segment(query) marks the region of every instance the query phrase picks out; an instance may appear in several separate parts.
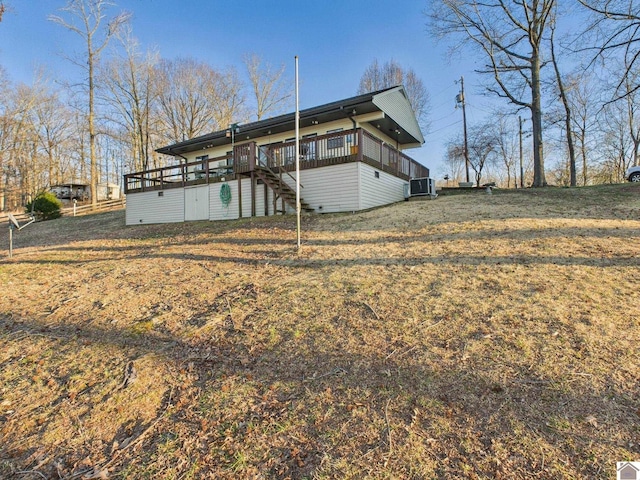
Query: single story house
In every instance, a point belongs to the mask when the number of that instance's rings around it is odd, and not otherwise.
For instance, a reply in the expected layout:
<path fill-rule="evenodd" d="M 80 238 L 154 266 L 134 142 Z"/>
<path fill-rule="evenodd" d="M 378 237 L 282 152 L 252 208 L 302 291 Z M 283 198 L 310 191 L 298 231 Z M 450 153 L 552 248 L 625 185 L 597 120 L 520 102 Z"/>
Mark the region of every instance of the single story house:
<path fill-rule="evenodd" d="M 295 113 L 291 113 L 243 125 L 233 124 L 230 128 L 160 148 L 157 152 L 174 157 L 173 165 L 124 175 L 125 192 L 127 196 L 126 225 L 204 220 L 222 220 L 295 211 Z M 404 150 L 422 145 L 424 138 L 403 87 L 397 86 L 300 111 L 299 127 L 301 203 L 305 211 L 319 213 L 357 211 L 401 201 L 405 198 L 410 179 L 429 177 L 429 170 L 405 154 Z"/>

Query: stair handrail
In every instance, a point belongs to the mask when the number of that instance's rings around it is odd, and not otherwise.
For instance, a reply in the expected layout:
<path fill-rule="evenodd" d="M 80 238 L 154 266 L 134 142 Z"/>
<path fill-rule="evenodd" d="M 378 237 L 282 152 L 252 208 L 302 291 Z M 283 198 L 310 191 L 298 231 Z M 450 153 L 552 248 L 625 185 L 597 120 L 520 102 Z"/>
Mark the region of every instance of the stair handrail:
<path fill-rule="evenodd" d="M 268 165 L 268 163 L 264 164 L 263 163 L 260 158 L 259 153 L 257 156 L 257 163 L 271 173 L 272 175 L 277 176 L 277 175 Z M 267 158 L 275 163 L 275 159 L 271 156 L 264 146 L 258 146 L 258 150 L 263 153 Z M 294 177 L 286 170 L 283 171 L 295 182 L 298 180 Z M 300 186 L 301 188 L 305 188 L 301 183 Z"/>

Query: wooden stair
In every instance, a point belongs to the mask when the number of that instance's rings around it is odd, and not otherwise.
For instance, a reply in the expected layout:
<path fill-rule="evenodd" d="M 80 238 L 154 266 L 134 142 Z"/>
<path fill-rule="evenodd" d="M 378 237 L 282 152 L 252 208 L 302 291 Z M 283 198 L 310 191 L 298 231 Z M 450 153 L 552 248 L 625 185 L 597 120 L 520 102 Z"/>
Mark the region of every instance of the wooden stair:
<path fill-rule="evenodd" d="M 269 168 L 265 166 L 256 166 L 254 171 L 257 177 L 263 181 L 269 188 L 271 188 L 276 196 L 276 200 L 281 199 L 288 205 L 294 209 L 296 209 L 296 192 L 274 172 Z M 311 212 L 315 210 L 301 198 L 300 201 L 301 205 L 301 209 L 307 212 Z"/>

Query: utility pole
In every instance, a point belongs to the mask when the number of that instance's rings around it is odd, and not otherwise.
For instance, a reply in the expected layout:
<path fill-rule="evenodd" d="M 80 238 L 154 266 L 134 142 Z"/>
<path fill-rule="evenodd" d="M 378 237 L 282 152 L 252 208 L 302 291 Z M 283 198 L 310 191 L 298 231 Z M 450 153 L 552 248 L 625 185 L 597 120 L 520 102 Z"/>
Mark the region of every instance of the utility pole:
<path fill-rule="evenodd" d="M 520 115 L 518 118 L 519 122 L 519 149 L 520 171 L 520 188 L 524 188 L 524 184 L 523 177 L 524 176 L 523 169 L 523 144 L 522 140 L 523 138 L 522 123 L 522 119 Z M 517 187 L 517 179 L 516 181 L 516 189 Z"/>
<path fill-rule="evenodd" d="M 457 103 L 461 104 L 463 116 L 463 123 L 464 145 L 464 152 L 466 172 L 466 183 L 470 182 L 469 166 L 470 164 L 469 160 L 468 147 L 467 123 L 466 118 L 466 111 L 464 89 L 464 80 L 462 75 L 460 81 L 461 86 L 461 90 L 456 99 Z"/>

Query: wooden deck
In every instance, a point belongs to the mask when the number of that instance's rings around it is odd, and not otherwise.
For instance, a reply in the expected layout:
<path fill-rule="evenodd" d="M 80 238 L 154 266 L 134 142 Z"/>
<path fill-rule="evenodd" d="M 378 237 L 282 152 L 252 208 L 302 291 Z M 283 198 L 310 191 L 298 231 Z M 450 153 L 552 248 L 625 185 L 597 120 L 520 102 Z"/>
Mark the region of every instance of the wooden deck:
<path fill-rule="evenodd" d="M 233 154 L 197 161 L 132 173 L 125 175 L 125 194 L 132 193 L 183 187 L 187 186 L 231 181 L 240 177 L 250 175 L 257 167 L 264 166 L 279 174 L 295 171 L 295 140 L 260 146 L 255 141 L 235 146 Z M 309 169 L 354 162 L 362 162 L 405 180 L 429 176 L 429 169 L 361 128 L 300 139 L 300 170 Z"/>

